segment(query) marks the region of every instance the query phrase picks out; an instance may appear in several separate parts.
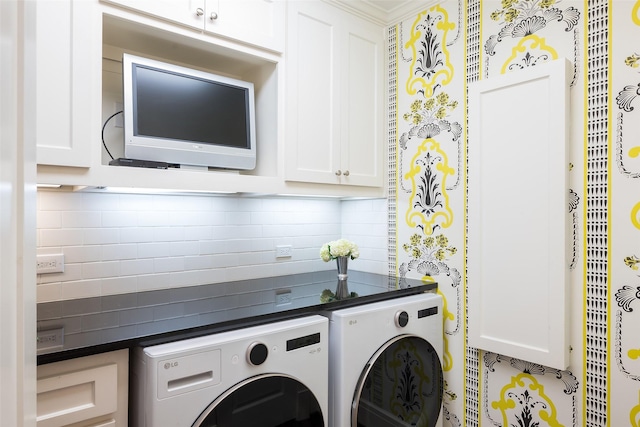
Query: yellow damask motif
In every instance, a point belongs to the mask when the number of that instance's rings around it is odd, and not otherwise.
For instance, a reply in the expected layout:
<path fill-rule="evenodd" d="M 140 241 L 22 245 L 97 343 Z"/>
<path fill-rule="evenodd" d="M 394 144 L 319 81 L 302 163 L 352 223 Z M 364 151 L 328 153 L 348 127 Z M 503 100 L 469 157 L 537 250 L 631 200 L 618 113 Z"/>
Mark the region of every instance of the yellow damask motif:
<path fill-rule="evenodd" d="M 633 360 L 640 358 L 640 349 L 633 349 L 628 351 L 628 357 Z"/>
<path fill-rule="evenodd" d="M 635 24 L 640 26 L 640 0 L 638 1 L 637 1 L 633 7 L 632 12 L 632 19 Z"/>
<path fill-rule="evenodd" d="M 411 167 L 403 178 L 411 180 L 411 196 L 409 199 L 409 207 L 406 213 L 406 223 L 409 227 L 413 228 L 417 227 L 416 216 L 424 227 L 424 234 L 432 235 L 435 223 L 443 228 L 448 228 L 453 223 L 453 211 L 450 206 L 449 196 L 446 189 L 447 176 L 454 174 L 455 170 L 449 166 L 447 153 L 440 148 L 440 144 L 432 138 L 427 138 L 418 146 L 417 151 L 411 161 Z M 442 173 L 441 188 L 442 195 L 444 202 L 441 210 L 434 212 L 428 217 L 422 212 L 413 210 L 412 201 L 416 197 L 417 191 L 417 183 L 416 178 L 418 178 L 423 168 L 418 164 L 417 160 L 427 151 L 436 153 L 440 155 L 441 161 L 436 163 L 436 170 Z"/>
<path fill-rule="evenodd" d="M 631 412 L 630 413 L 630 423 L 631 427 L 640 427 L 640 402 L 639 404 L 632 408 Z M 640 391 L 639 393 L 639 403 L 640 401 Z"/>
<path fill-rule="evenodd" d="M 629 151 L 629 156 L 633 158 L 640 156 L 640 146 L 638 146 L 631 148 Z"/>
<path fill-rule="evenodd" d="M 492 407 L 501 411 L 503 421 L 501 425 L 506 426 L 510 425 L 507 415 L 507 410 L 512 410 L 516 408 L 516 402 L 509 396 L 520 394 L 516 388 L 520 389 L 524 388 L 534 397 L 540 398 L 546 405 L 546 407 L 538 411 L 538 415 L 542 421 L 546 422 L 545 426 L 554 427 L 565 427 L 557 421 L 557 411 L 555 406 L 549 397 L 544 392 L 544 386 L 538 382 L 531 374 L 522 373 L 512 378 L 511 383 L 504 386 L 500 393 L 500 400 L 492 402 Z"/>
<path fill-rule="evenodd" d="M 523 38 L 512 50 L 512 54 L 503 65 L 501 70 L 501 74 L 505 74 L 508 70 L 508 67 L 516 61 L 520 54 L 527 52 L 534 51 L 548 53 L 550 57 L 550 60 L 557 59 L 558 55 L 557 51 L 550 46 L 547 45 L 545 39 L 532 34 Z"/>
<path fill-rule="evenodd" d="M 405 44 L 405 48 L 411 49 L 411 64 L 408 70 L 415 70 L 416 62 L 419 55 L 417 50 L 422 49 L 421 43 L 423 36 L 422 31 L 418 30 L 422 17 L 428 13 L 438 12 L 441 16 L 441 20 L 436 24 L 436 28 L 442 31 L 442 35 L 440 44 L 444 58 L 444 62 L 443 67 L 434 73 L 428 81 L 421 77 L 414 77 L 412 74 L 407 81 L 406 88 L 407 95 L 415 95 L 420 87 L 424 90 L 424 98 L 431 98 L 434 94 L 434 87 L 439 83 L 444 86 L 450 83 L 453 77 L 453 66 L 449 59 L 450 55 L 447 47 L 447 34 L 455 28 L 455 24 L 449 21 L 447 11 L 439 6 L 435 6 L 427 11 L 421 12 L 417 17 L 412 26 L 409 40 Z M 414 87 L 419 84 L 418 88 Z"/>
<path fill-rule="evenodd" d="M 442 365 L 443 371 L 451 371 L 453 367 L 453 357 L 449 350 L 447 334 L 444 334 L 444 328 L 443 330 L 443 360 L 441 361 Z M 452 321 L 456 320 L 454 314 L 450 312 L 447 308 L 447 299 L 445 295 L 438 289 L 437 294 L 441 295 L 443 299 L 443 317 L 444 321 L 448 320 Z"/>
<path fill-rule="evenodd" d="M 640 219 L 639 215 L 640 211 L 640 202 L 639 202 L 632 208 L 630 218 L 631 216 L 631 221 L 632 223 L 636 228 L 640 229 Z"/>

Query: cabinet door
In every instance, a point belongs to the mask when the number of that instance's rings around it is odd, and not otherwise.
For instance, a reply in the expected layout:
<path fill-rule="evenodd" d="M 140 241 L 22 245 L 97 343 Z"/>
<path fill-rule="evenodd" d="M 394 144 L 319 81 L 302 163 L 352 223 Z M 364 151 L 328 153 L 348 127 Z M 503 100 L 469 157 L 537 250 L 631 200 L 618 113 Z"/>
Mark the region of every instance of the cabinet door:
<path fill-rule="evenodd" d="M 475 82 L 469 86 L 468 217 L 468 341 L 470 346 L 563 370 L 569 366 L 570 358 L 569 292 L 571 287 L 569 269 L 569 229 L 568 203 L 569 80 L 570 63 L 565 58 L 552 61 Z M 513 109 L 513 100 L 526 100 Z"/>
<path fill-rule="evenodd" d="M 340 177 L 336 174 L 340 167 L 340 103 L 336 101 L 340 98 L 340 69 L 337 59 L 337 46 L 339 34 L 335 14 L 331 13 L 333 9 L 322 2 L 291 2 L 288 7 L 287 64 L 287 132 L 285 168 L 287 180 L 324 183 L 340 183 Z"/>
<path fill-rule="evenodd" d="M 382 79 L 384 38 L 381 27 L 322 2 L 295 2 L 289 5 L 287 47 L 287 126 L 286 179 L 296 181 L 381 187 L 383 183 L 382 163 L 383 95 Z"/>
<path fill-rule="evenodd" d="M 37 164 L 85 167 L 90 166 L 91 143 L 99 137 L 100 128 L 92 107 L 95 100 L 95 88 L 98 84 L 99 69 L 95 69 L 94 57 L 99 57 L 100 48 L 95 48 L 95 41 L 99 34 L 94 24 L 92 3 L 83 1 L 63 0 L 65 1 L 41 1 L 33 3 L 33 8 L 34 54 L 28 60 L 33 60 L 35 85 L 35 136 L 37 147 Z"/>
<path fill-rule="evenodd" d="M 284 50 L 285 27 L 284 29 L 286 4 L 284 0 L 206 0 L 205 31 L 221 35 L 280 52 Z"/>
<path fill-rule="evenodd" d="M 101 0 L 107 3 L 115 4 L 147 14 L 191 27 L 201 29 L 204 27 L 205 15 L 205 0 Z"/>
<path fill-rule="evenodd" d="M 37 410 L 36 421 L 38 427 L 60 427 L 64 426 L 87 427 L 126 426 L 128 417 L 128 350 L 124 349 L 107 353 L 93 355 L 39 366 L 37 374 Z"/>
<path fill-rule="evenodd" d="M 339 61 L 342 66 L 341 107 L 341 147 L 340 168 L 342 172 L 341 182 L 345 184 L 381 187 L 383 182 L 384 111 L 384 92 L 382 75 L 383 71 L 383 30 L 378 26 L 356 17 L 351 17 L 346 20 L 344 39 L 341 45 L 344 49 Z"/>

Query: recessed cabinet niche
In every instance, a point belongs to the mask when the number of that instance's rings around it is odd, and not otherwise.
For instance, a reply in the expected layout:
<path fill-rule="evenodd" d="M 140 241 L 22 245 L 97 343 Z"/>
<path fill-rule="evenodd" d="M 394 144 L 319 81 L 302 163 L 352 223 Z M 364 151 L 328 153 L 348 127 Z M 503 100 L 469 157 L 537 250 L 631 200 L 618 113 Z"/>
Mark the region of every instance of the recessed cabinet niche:
<path fill-rule="evenodd" d="M 287 117 L 285 171 L 287 180 L 321 183 L 381 187 L 383 183 L 383 140 L 384 105 L 382 72 L 384 68 L 383 56 L 384 36 L 382 27 L 321 1 L 295 2 L 288 3 L 287 70 Z"/>
<path fill-rule="evenodd" d="M 569 108 L 568 61 L 563 58 L 476 82 L 469 86 L 468 221 L 468 340 L 470 346 L 559 369 L 566 369 L 569 364 L 569 248 L 568 174 Z"/>
<path fill-rule="evenodd" d="M 316 195 L 344 197 L 384 197 L 384 103 L 382 77 L 384 70 L 384 32 L 382 26 L 320 0 L 308 2 L 273 0 L 159 1 L 115 0 L 62 0 L 51 2 L 37 1 L 27 10 L 35 42 L 26 53 L 26 60 L 36 65 L 34 76 L 26 76 L 28 90 L 36 90 L 29 100 L 34 100 L 32 121 L 37 134 L 38 183 L 61 185 L 75 189 L 144 190 Z M 257 151 L 257 166 L 253 171 L 193 170 L 188 168 L 164 170 L 109 166 L 110 157 L 102 144 L 102 126 L 106 144 L 114 157 L 123 157 L 123 136 L 117 115 L 107 123 L 108 118 L 122 108 L 121 58 L 124 52 L 253 82 L 255 86 Z M 216 25 L 226 24 L 218 31 L 190 21 L 209 18 L 212 8 L 218 8 Z M 334 39 L 316 39 L 316 33 L 328 30 Z M 204 7 L 203 17 L 191 9 L 192 3 Z M 284 56 L 284 33 L 289 29 L 289 45 Z M 296 16 L 299 8 L 301 18 L 287 26 L 288 18 Z M 321 53 L 322 57 L 309 64 L 307 59 Z M 273 32 L 274 45 L 263 32 Z"/>

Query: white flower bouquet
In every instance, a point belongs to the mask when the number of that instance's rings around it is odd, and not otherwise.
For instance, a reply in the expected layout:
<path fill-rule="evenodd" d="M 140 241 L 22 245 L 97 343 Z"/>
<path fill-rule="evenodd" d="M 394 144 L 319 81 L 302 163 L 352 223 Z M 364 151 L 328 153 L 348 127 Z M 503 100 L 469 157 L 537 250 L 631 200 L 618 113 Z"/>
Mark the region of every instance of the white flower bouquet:
<path fill-rule="evenodd" d="M 344 239 L 337 240 L 326 243 L 321 247 L 320 254 L 321 259 L 326 262 L 330 261 L 342 256 L 348 256 L 351 260 L 355 259 L 359 257 L 359 251 L 358 246 L 354 243 L 348 240 Z"/>

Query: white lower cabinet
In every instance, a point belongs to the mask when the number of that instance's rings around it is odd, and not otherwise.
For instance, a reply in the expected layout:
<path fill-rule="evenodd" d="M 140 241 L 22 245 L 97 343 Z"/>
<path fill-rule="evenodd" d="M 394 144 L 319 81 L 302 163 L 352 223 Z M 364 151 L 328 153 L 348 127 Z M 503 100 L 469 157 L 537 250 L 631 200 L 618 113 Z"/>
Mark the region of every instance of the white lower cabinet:
<path fill-rule="evenodd" d="M 37 375 L 37 427 L 104 427 L 108 426 L 119 427 L 127 426 L 128 420 L 128 349 L 116 351 L 67 360 L 38 366 Z"/>
<path fill-rule="evenodd" d="M 286 126 L 285 172 L 287 180 L 331 184 L 383 187 L 384 105 L 383 69 L 384 33 L 381 26 L 321 1 L 289 2 L 288 8 Z"/>

